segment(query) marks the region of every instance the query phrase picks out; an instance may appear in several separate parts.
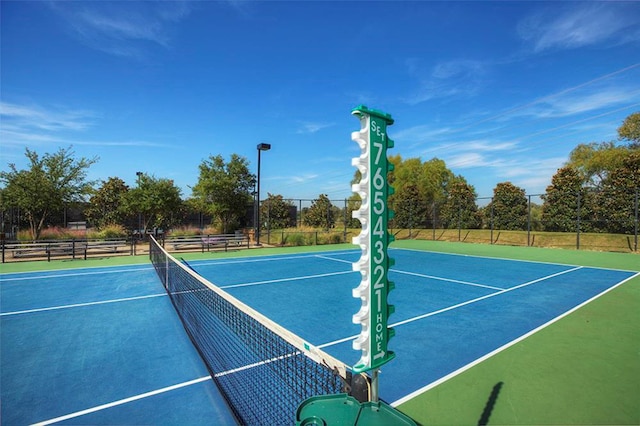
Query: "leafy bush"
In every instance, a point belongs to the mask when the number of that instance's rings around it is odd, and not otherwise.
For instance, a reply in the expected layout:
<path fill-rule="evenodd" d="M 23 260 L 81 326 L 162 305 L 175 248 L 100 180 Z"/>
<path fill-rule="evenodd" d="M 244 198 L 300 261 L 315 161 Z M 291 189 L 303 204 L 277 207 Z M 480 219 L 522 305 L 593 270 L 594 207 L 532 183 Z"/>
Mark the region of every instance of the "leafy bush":
<path fill-rule="evenodd" d="M 87 233 L 87 238 L 96 239 L 102 239 L 121 238 L 127 236 L 127 231 L 123 226 L 114 224 L 115 225 L 108 225 L 100 229 L 96 230 L 89 230 Z"/>
<path fill-rule="evenodd" d="M 189 226 L 185 226 L 181 227 L 173 228 L 167 232 L 167 236 L 176 237 L 182 237 L 198 235 L 215 235 L 220 234 L 220 230 L 213 227 L 208 227 L 203 229 L 195 227 Z"/>
<path fill-rule="evenodd" d="M 292 233 L 286 235 L 283 240 L 283 245 L 294 246 L 302 246 L 307 245 L 306 242 L 305 234 L 301 233 Z"/>
<path fill-rule="evenodd" d="M 56 227 L 49 227 L 42 230 L 40 234 L 39 240 L 62 240 L 81 239 L 85 239 L 87 234 L 87 230 L 81 230 L 71 229 Z M 31 235 L 29 231 L 20 231 L 17 238 L 21 241 L 31 241 L 32 239 Z"/>

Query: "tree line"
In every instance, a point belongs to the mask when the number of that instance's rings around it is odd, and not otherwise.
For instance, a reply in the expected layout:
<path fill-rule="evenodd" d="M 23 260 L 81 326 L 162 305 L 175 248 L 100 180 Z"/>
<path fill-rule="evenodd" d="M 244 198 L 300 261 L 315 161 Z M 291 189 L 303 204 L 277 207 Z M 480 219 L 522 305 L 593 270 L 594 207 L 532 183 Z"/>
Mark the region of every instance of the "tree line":
<path fill-rule="evenodd" d="M 542 205 L 530 205 L 525 190 L 509 182 L 498 183 L 488 204 L 479 208 L 476 190 L 463 176 L 454 174 L 441 159 L 402 158 L 400 154 L 388 158 L 395 168 L 387 178 L 396 191 L 389 199 L 390 208 L 396 212 L 390 226 L 397 228 L 423 228 L 428 220 L 439 227 L 473 229 L 489 227 L 506 230 L 525 229 L 532 214 L 538 218 L 543 229 L 551 231 L 575 231 L 577 220 L 583 232 L 631 233 L 637 216 L 638 190 L 640 183 L 640 112 L 627 117 L 618 129 L 618 141 L 600 142 L 580 144 L 573 149 L 566 164 L 556 172 L 542 197 Z M 13 163 L 0 173 L 0 209 L 4 212 L 11 208 L 19 208 L 28 225 L 31 237 L 36 240 L 55 215 L 67 207 L 80 207 L 90 225 L 97 228 L 118 227 L 143 231 L 152 228 L 169 229 L 182 223 L 187 215 L 198 212 L 211 218 L 211 226 L 224 234 L 253 224 L 250 211 L 255 202 L 256 176 L 250 172 L 247 159 L 233 153 L 227 162 L 221 155 L 211 156 L 200 163 L 198 179 L 190 197 L 183 199 L 180 189 L 170 180 L 138 172 L 136 186 L 130 187 L 119 177 L 109 177 L 106 181 L 94 182 L 87 180 L 87 171 L 99 158 L 77 158 L 70 147 L 41 155 L 27 148 L 25 154 L 29 161 L 26 169 L 20 170 Z M 310 227 L 333 228 L 342 217 L 345 227 L 358 228 L 361 222 L 351 219 L 351 212 L 360 206 L 359 194 L 354 193 L 341 208 L 333 204 L 326 194 L 322 194 L 301 212 L 301 223 Z M 269 194 L 259 205 L 260 222 L 272 230 L 293 226 L 295 204 L 277 194 Z M 357 170 L 351 183 L 361 179 Z"/>

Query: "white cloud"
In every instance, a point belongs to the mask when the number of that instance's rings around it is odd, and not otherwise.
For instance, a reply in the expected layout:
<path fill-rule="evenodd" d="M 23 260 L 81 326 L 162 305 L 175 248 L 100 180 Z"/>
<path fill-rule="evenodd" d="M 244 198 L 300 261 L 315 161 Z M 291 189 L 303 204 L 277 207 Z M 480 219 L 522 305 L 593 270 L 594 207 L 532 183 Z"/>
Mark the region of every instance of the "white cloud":
<path fill-rule="evenodd" d="M 18 127 L 23 128 L 29 128 L 50 131 L 72 130 L 77 131 L 84 130 L 92 125 L 93 113 L 88 111 L 68 110 L 47 110 L 37 106 L 28 106 L 5 102 L 0 102 L 0 115 L 3 121 L 3 128 L 9 127 L 14 129 Z"/>
<path fill-rule="evenodd" d="M 405 63 L 408 74 L 418 80 L 418 88 L 404 98 L 405 102 L 411 105 L 415 105 L 432 99 L 459 96 L 467 97 L 475 95 L 483 86 L 483 80 L 487 70 L 487 63 L 471 59 L 457 59 L 439 62 L 428 69 L 421 67 L 419 61 L 415 58 L 410 58 Z"/>
<path fill-rule="evenodd" d="M 124 146 L 135 146 L 158 147 L 167 145 L 137 140 L 111 141 L 101 141 L 85 139 L 78 137 L 93 126 L 97 115 L 90 111 L 73 110 L 52 107 L 48 108 L 34 105 L 22 105 L 0 101 L 0 115 L 2 122 L 0 129 L 0 137 L 3 147 L 27 147 L 47 145 L 78 145 L 107 147 Z"/>
<path fill-rule="evenodd" d="M 171 38 L 170 25 L 185 19 L 190 13 L 189 3 L 180 1 L 170 2 L 124 2 L 54 2 L 50 4 L 53 10 L 66 21 L 72 34 L 83 43 L 94 49 L 118 56 L 137 57 L 142 55 L 146 47 L 145 43 L 150 43 L 169 48 Z"/>
<path fill-rule="evenodd" d="M 478 167 L 483 167 L 490 166 L 491 164 L 486 157 L 479 153 L 475 152 L 469 152 L 452 156 L 448 158 L 446 162 L 447 166 L 451 168 L 460 169 Z"/>
<path fill-rule="evenodd" d="M 553 49 L 570 49 L 599 44 L 605 42 L 620 43 L 638 41 L 640 34 L 636 28 L 640 21 L 640 9 L 637 3 L 609 2 L 586 2 L 584 3 L 572 3 L 566 7 L 560 7 L 556 4 L 521 21 L 518 25 L 517 30 L 522 39 L 531 45 L 535 53 Z"/>
<path fill-rule="evenodd" d="M 335 124 L 331 123 L 309 122 L 302 122 L 300 127 L 296 133 L 300 134 L 304 134 L 315 133 L 325 128 L 331 127 Z"/>
<path fill-rule="evenodd" d="M 618 86 L 616 87 L 597 88 L 591 91 L 583 90 L 579 93 L 575 93 L 569 96 L 548 97 L 537 104 L 522 110 L 514 116 L 523 115 L 533 116 L 537 118 L 548 118 L 565 117 L 608 108 L 640 101 L 640 90 L 636 88 Z"/>

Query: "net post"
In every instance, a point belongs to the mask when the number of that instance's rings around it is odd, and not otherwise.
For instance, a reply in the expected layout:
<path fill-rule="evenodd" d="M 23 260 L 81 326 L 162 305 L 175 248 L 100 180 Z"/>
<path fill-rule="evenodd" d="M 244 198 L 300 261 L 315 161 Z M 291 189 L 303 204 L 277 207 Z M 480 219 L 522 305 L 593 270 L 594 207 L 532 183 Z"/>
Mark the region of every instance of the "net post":
<path fill-rule="evenodd" d="M 371 371 L 371 394 L 370 398 L 372 403 L 373 402 L 375 403 L 379 402 L 379 374 L 380 370 L 379 369 L 375 369 Z"/>

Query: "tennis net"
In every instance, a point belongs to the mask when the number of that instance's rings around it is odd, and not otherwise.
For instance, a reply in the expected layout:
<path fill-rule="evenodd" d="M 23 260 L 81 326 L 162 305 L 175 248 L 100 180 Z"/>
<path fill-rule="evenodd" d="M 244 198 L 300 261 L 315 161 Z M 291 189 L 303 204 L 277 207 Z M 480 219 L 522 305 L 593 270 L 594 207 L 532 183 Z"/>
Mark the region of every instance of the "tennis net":
<path fill-rule="evenodd" d="M 187 265 L 178 261 L 161 247 L 152 236 L 150 243 L 150 258 L 189 336 L 205 362 L 212 377 L 222 392 L 235 415 L 242 424 L 251 425 L 267 424 L 272 425 L 294 424 L 298 405 L 311 396 L 348 392 L 351 377 L 349 367 L 299 337 L 233 297 L 199 275 Z"/>

